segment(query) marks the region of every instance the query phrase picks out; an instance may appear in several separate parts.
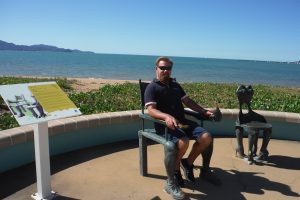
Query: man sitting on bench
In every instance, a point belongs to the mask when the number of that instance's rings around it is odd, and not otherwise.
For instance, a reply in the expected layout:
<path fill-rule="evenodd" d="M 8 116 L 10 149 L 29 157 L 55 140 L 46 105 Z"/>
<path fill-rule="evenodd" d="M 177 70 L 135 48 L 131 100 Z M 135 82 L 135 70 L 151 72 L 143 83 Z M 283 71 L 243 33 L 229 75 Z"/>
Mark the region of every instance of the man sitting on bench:
<path fill-rule="evenodd" d="M 145 105 L 151 117 L 165 121 L 168 128 L 169 140 L 175 143 L 178 149 L 175 166 L 175 176 L 173 180 L 167 180 L 165 190 L 174 197 L 182 195 L 183 193 L 179 187 L 184 187 L 184 183 L 180 171 L 180 164 L 183 169 L 186 179 L 190 181 L 194 182 L 193 164 L 196 158 L 201 154 L 203 158 L 203 165 L 201 169 L 200 177 L 215 185 L 220 185 L 221 181 L 211 172 L 209 165 L 213 150 L 213 139 L 210 133 L 196 123 L 185 118 L 183 103 L 189 108 L 206 116 L 214 115 L 211 111 L 206 110 L 188 97 L 180 85 L 175 80 L 171 78 L 173 63 L 168 57 L 159 57 L 156 61 L 156 77 L 147 87 L 145 93 Z M 187 158 L 182 159 L 188 148 L 189 144 L 189 139 L 194 139 L 195 142 L 190 153 Z M 156 133 L 164 133 L 165 126 L 159 124 L 155 124 Z"/>

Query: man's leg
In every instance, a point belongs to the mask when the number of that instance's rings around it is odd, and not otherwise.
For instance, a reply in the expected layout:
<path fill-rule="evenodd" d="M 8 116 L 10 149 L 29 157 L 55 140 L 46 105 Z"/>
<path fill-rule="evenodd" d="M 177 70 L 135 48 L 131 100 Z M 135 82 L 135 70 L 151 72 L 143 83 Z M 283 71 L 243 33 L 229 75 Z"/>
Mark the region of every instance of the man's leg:
<path fill-rule="evenodd" d="M 195 130 L 199 129 L 197 130 L 199 131 L 194 131 L 193 135 L 194 134 L 198 134 L 200 136 L 195 138 L 197 138 L 195 143 L 194 143 L 191 151 L 187 159 L 182 159 L 181 164 L 182 168 L 183 168 L 185 173 L 185 177 L 190 181 L 194 182 L 195 180 L 193 170 L 193 164 L 195 160 L 200 154 L 204 152 L 204 151 L 210 144 L 212 140 L 212 139 L 209 133 L 205 132 L 204 133 L 204 129 L 200 127 L 196 128 Z"/>
<path fill-rule="evenodd" d="M 201 127 L 197 127 L 193 132 L 193 137 L 197 136 L 196 137 L 196 141 L 193 146 L 192 150 L 189 155 L 187 159 L 183 159 L 181 162 L 183 168 L 185 172 L 186 178 L 191 181 L 194 181 L 193 166 L 193 164 L 196 158 L 201 154 L 202 154 L 203 160 L 203 165 L 201 169 L 200 178 L 201 178 L 215 185 L 221 185 L 221 183 L 220 179 L 215 176 L 212 172 L 209 166 L 210 164 L 211 157 L 213 152 L 213 139 L 211 135 Z"/>
<path fill-rule="evenodd" d="M 176 158 L 176 161 L 175 170 L 180 170 L 180 162 L 182 158 L 186 152 L 188 148 L 189 144 L 189 139 L 187 138 L 181 138 L 183 139 L 179 139 L 177 143 L 178 150 Z"/>
<path fill-rule="evenodd" d="M 213 139 L 212 141 L 208 147 L 205 150 L 202 154 L 203 161 L 203 165 L 201 169 L 201 171 L 199 177 L 215 185 L 221 185 L 221 180 L 213 173 L 212 172 L 210 168 L 210 163 L 213 152 Z"/>
<path fill-rule="evenodd" d="M 195 160 L 200 154 L 204 152 L 211 143 L 212 142 L 212 138 L 210 134 L 207 132 L 205 132 L 197 139 L 193 145 L 193 147 L 187 159 L 188 164 L 193 164 Z"/>
<path fill-rule="evenodd" d="M 180 162 L 182 158 L 187 150 L 189 145 L 189 138 L 185 137 L 184 137 L 180 139 L 179 139 L 177 143 L 178 152 L 177 153 L 175 164 L 175 180 L 178 184 L 180 187 L 184 187 L 184 181 L 181 174 L 180 169 Z"/>

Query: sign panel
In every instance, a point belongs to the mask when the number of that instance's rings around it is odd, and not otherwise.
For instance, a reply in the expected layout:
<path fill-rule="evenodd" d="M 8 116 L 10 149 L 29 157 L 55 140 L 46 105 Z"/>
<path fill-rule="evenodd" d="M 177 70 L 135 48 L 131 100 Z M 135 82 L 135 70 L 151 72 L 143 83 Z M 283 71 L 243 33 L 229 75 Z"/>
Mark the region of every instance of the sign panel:
<path fill-rule="evenodd" d="M 56 82 L 41 82 L 37 83 L 18 84 L 10 85 L 0 85 L 0 94 L 6 103 L 16 119 L 19 125 L 24 125 L 38 123 L 56 119 L 74 116 L 81 115 L 80 111 L 57 84 Z"/>

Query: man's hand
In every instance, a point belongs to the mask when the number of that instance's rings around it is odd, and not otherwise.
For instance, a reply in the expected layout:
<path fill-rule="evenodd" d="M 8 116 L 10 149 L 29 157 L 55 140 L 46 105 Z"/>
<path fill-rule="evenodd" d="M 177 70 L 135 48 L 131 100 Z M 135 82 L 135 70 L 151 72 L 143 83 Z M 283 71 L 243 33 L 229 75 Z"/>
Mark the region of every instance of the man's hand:
<path fill-rule="evenodd" d="M 214 115 L 212 111 L 208 110 L 205 110 L 204 113 L 205 116 L 212 117 Z"/>
<path fill-rule="evenodd" d="M 155 104 L 151 104 L 153 105 L 149 105 L 147 108 L 150 116 L 157 119 L 161 119 L 161 120 L 165 121 L 167 127 L 173 130 L 175 130 L 176 127 L 178 127 L 178 124 L 176 119 L 172 116 L 166 113 L 164 113 L 157 109 Z"/>
<path fill-rule="evenodd" d="M 212 110 L 210 110 L 206 111 L 206 115 L 213 121 L 218 122 L 220 122 L 222 118 L 222 114 L 219 108 L 217 107 L 216 109 Z"/>
<path fill-rule="evenodd" d="M 169 115 L 167 115 L 165 119 L 165 120 L 167 127 L 173 130 L 175 130 L 176 127 L 178 127 L 178 125 L 177 121 L 173 116 Z"/>

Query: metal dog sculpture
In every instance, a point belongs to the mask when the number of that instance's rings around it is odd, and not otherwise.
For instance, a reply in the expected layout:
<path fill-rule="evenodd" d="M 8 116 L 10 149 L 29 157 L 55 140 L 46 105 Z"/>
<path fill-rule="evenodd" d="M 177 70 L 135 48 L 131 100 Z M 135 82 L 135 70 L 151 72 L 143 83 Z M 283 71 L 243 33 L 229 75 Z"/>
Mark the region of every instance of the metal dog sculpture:
<path fill-rule="evenodd" d="M 251 108 L 251 104 L 252 98 L 254 94 L 254 91 L 251 85 L 248 86 L 242 85 L 238 87 L 236 92 L 239 102 L 240 109 L 239 110 L 238 119 L 236 123 L 235 134 L 236 132 L 237 142 L 236 153 L 237 157 L 242 158 L 247 157 L 244 153 L 243 142 L 242 143 L 244 131 L 248 133 L 249 147 L 248 152 L 248 158 L 249 164 L 253 164 L 254 160 L 259 161 L 266 161 L 268 157 L 269 153 L 267 149 L 268 143 L 269 143 L 272 131 L 272 125 L 268 124 L 265 118 L 261 115 L 255 112 Z M 256 155 L 257 149 L 257 145 L 259 130 L 263 130 L 263 139 L 259 155 Z M 248 111 L 248 112 L 244 114 L 242 108 L 245 103 Z"/>

